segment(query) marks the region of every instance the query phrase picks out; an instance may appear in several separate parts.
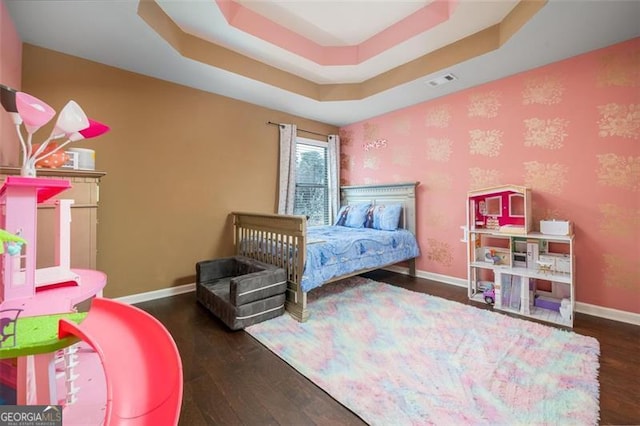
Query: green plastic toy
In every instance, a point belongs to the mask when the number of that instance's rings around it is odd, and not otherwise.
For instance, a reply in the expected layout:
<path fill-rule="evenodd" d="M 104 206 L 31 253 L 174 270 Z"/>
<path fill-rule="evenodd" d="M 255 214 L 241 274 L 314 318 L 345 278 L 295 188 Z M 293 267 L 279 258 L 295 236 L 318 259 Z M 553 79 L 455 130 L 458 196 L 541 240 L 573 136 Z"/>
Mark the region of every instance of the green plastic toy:
<path fill-rule="evenodd" d="M 0 242 L 3 244 L 0 244 L 0 254 L 4 254 L 5 244 L 7 244 L 7 250 L 10 255 L 14 255 L 20 252 L 22 244 L 26 244 L 26 241 L 22 238 L 16 235 L 10 233 L 5 230 L 0 229 Z"/>

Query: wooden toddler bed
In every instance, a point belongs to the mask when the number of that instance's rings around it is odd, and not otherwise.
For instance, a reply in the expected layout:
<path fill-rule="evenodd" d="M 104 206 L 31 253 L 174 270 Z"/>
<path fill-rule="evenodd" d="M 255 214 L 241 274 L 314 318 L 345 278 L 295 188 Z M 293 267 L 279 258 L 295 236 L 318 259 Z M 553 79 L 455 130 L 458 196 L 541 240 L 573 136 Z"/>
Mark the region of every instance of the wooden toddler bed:
<path fill-rule="evenodd" d="M 308 257 L 308 250 L 317 248 L 309 246 L 325 242 L 309 236 L 309 231 L 319 227 L 307 228 L 306 216 L 233 212 L 234 240 L 236 254 L 280 267 L 285 269 L 288 281 L 286 309 L 297 321 L 305 321 L 309 315 L 307 307 L 307 292 L 311 290 L 305 275 L 305 266 L 309 266 Z M 342 206 L 369 203 L 373 205 L 383 205 L 400 204 L 402 208 L 398 231 L 386 231 L 363 229 L 355 231 L 377 233 L 384 239 L 392 238 L 394 246 L 404 244 L 401 239 L 396 239 L 394 233 L 410 235 L 415 244 L 415 250 L 402 252 L 391 262 L 375 255 L 366 267 L 329 277 L 321 282 L 313 284 L 314 287 L 407 260 L 410 274 L 415 277 L 415 257 L 420 253 L 415 242 L 416 226 L 416 189 L 420 182 L 380 185 L 341 186 L 341 202 Z M 340 228 L 350 231 L 344 227 L 328 227 L 333 229 Z M 367 233 L 367 241 L 372 241 L 371 237 Z M 414 253 L 410 256 L 403 253 Z"/>

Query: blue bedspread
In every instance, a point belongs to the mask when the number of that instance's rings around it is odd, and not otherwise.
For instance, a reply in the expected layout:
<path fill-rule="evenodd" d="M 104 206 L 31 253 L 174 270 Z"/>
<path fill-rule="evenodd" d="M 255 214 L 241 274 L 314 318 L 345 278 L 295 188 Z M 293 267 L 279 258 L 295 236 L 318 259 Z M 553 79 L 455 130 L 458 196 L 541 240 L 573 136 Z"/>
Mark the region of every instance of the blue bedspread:
<path fill-rule="evenodd" d="M 341 226 L 313 226 L 307 228 L 307 246 L 306 263 L 301 282 L 302 291 L 307 292 L 336 277 L 360 270 L 380 267 L 417 257 L 420 253 L 416 238 L 411 232 L 406 230 L 386 231 L 367 228 L 352 228 Z"/>

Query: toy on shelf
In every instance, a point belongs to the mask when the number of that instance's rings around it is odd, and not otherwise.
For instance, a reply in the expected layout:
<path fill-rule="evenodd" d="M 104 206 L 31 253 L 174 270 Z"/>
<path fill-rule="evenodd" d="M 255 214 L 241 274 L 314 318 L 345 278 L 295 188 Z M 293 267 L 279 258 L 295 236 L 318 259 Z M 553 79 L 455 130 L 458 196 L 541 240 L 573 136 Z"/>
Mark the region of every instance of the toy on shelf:
<path fill-rule="evenodd" d="M 489 304 L 493 305 L 495 302 L 495 286 L 491 283 L 484 289 L 483 294 L 484 299 L 487 304 Z"/>
<path fill-rule="evenodd" d="M 554 263 L 549 261 L 548 261 L 537 260 L 536 263 L 538 266 L 539 271 L 545 273 L 551 273 Z"/>
<path fill-rule="evenodd" d="M 501 263 L 501 257 L 497 255 L 495 250 L 491 249 L 492 250 L 488 250 L 485 254 L 485 261 L 489 262 L 489 263 L 497 265 Z"/>
<path fill-rule="evenodd" d="M 483 292 L 482 293 L 484 300 L 487 304 L 494 304 L 495 300 L 495 286 L 493 282 L 487 281 L 478 281 L 476 285 L 479 292 Z"/>
<path fill-rule="evenodd" d="M 2 105 L 12 118 L 19 138 L 22 152 L 22 158 L 21 175 L 35 177 L 36 173 L 36 164 L 42 164 L 47 159 L 54 156 L 70 143 L 99 136 L 109 131 L 109 127 L 97 121 L 89 119 L 79 105 L 73 100 L 69 101 L 60 112 L 50 136 L 37 146 L 32 143 L 33 134 L 52 119 L 56 113 L 54 109 L 40 99 L 23 92 L 18 91 L 7 86 L 0 84 L 0 100 Z M 26 140 L 21 130 L 23 124 L 27 134 Z M 67 138 L 63 143 L 59 144 L 52 141 Z M 53 165 L 52 161 L 49 166 Z"/>
<path fill-rule="evenodd" d="M 12 234 L 3 229 L 0 229 L 0 254 L 3 254 L 5 251 L 5 246 L 6 244 L 6 249 L 9 255 L 13 256 L 17 255 L 21 251 L 23 244 L 27 244 L 24 239 L 17 235 Z"/>

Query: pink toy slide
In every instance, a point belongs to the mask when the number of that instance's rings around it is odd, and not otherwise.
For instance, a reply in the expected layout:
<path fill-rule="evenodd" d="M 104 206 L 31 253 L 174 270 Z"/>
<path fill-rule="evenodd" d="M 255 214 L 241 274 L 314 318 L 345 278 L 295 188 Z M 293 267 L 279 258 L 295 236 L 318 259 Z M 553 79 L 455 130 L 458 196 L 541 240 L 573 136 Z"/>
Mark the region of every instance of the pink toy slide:
<path fill-rule="evenodd" d="M 105 422 L 105 426 L 140 426 L 177 425 L 181 407 L 183 387 L 183 376 L 181 359 L 173 338 L 159 321 L 141 309 L 109 299 L 95 298 L 85 319 L 79 324 L 62 319 L 59 322 L 59 338 L 74 335 L 90 344 L 99 355 L 105 372 L 107 396 Z"/>

